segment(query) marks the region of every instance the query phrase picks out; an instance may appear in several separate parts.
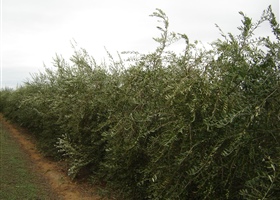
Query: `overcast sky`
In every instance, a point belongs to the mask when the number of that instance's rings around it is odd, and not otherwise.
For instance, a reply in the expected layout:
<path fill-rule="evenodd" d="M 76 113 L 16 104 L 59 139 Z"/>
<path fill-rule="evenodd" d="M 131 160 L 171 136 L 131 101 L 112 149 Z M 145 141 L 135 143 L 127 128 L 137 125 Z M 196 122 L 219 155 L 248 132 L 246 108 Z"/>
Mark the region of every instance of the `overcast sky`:
<path fill-rule="evenodd" d="M 30 77 L 30 74 L 40 71 L 44 71 L 43 62 L 48 67 L 52 66 L 52 59 L 56 53 L 63 56 L 67 61 L 73 53 L 71 46 L 71 40 L 75 39 L 79 47 L 85 48 L 99 63 L 107 56 L 104 47 L 113 54 L 117 51 L 121 52 L 129 50 L 134 50 L 142 52 L 151 52 L 155 49 L 156 45 L 152 38 L 158 36 L 158 31 L 155 26 L 159 25 L 156 19 L 148 16 L 158 8 L 162 9 L 169 17 L 170 25 L 170 30 L 188 35 L 191 40 L 199 40 L 203 43 L 208 43 L 213 41 L 220 37 L 219 30 L 214 26 L 217 24 L 226 32 L 238 33 L 237 27 L 241 25 L 241 17 L 237 12 L 242 11 L 254 20 L 258 20 L 265 9 L 271 4 L 279 22 L 279 0 L 1 0 L 1 76 L 2 87 L 15 87 L 21 84 Z M 268 25 L 263 25 L 260 30 L 260 33 L 266 35 L 271 32 Z"/>

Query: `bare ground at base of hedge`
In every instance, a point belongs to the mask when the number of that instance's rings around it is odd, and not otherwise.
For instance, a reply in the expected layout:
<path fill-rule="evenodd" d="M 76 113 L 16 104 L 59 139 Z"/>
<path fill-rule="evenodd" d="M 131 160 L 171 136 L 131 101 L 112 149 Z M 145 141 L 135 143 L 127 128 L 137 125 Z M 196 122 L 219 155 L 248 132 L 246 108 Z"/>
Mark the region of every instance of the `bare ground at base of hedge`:
<path fill-rule="evenodd" d="M 0 122 L 2 123 L 3 127 L 15 140 L 20 146 L 23 152 L 27 154 L 27 158 L 30 159 L 30 162 L 35 173 L 42 177 L 42 180 L 46 181 L 50 188 L 53 192 L 52 199 L 78 200 L 95 200 L 102 199 L 98 194 L 97 189 L 83 182 L 73 181 L 67 176 L 67 172 L 65 163 L 53 161 L 43 156 L 36 148 L 36 142 L 33 137 L 24 130 L 9 122 L 0 114 Z"/>

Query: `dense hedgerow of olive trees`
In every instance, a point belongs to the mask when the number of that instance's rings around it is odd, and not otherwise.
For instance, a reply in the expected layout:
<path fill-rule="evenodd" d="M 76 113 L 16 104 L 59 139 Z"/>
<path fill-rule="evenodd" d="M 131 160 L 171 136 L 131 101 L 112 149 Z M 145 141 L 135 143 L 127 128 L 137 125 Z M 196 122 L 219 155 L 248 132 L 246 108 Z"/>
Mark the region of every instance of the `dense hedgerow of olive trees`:
<path fill-rule="evenodd" d="M 109 55 L 111 63 L 100 65 L 83 49 L 75 51 L 69 62 L 58 56 L 54 59 L 55 70 L 46 69 L 44 73 L 36 74 L 32 79 L 16 90 L 1 90 L 1 111 L 8 118 L 31 130 L 38 139 L 41 151 L 58 159 L 66 158 L 69 163 L 69 175 L 73 178 L 86 171 L 88 177 L 97 182 L 101 181 L 120 195 L 122 199 L 277 199 L 280 195 L 280 179 L 279 175 L 280 159 L 280 81 L 279 66 L 280 30 L 270 6 L 256 23 L 241 12 L 243 18 L 239 36 L 221 33 L 222 38 L 213 42 L 210 50 L 197 47 L 196 43 L 190 43 L 186 35 L 169 32 L 167 16 L 159 9 L 152 15 L 162 21 L 163 26 L 158 27 L 161 33 L 160 37 L 155 39 L 159 46 L 153 53 L 145 54 L 133 53 L 129 59 L 116 61 Z M 263 22 L 269 22 L 276 39 L 272 40 L 268 37 L 254 38 L 254 32 Z M 168 51 L 168 46 L 180 39 L 187 43 L 181 55 Z"/>

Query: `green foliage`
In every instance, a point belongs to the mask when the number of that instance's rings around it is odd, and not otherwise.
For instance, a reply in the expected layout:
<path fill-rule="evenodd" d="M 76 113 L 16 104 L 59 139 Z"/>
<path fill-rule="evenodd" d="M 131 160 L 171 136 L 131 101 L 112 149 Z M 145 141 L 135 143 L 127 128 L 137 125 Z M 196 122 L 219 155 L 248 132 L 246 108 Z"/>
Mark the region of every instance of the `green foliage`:
<path fill-rule="evenodd" d="M 132 52 L 129 58 L 123 61 L 120 56 L 117 61 L 108 53 L 110 63 L 98 65 L 87 53 L 84 49 L 77 50 L 73 44 L 74 54 L 68 63 L 58 55 L 54 60 L 55 70 L 46 69 L 45 73 L 37 74 L 22 87 L 14 91 L 8 89 L 1 91 L 1 111 L 11 119 L 32 130 L 40 142 L 41 147 L 46 154 L 69 160 L 69 175 L 74 178 L 84 173 L 95 180 L 105 182 L 107 186 L 117 191 L 122 199 L 276 199 L 280 194 L 279 166 L 280 162 L 279 133 L 280 129 L 279 40 L 279 27 L 270 6 L 263 14 L 259 21 L 253 23 L 251 19 L 241 12 L 243 19 L 239 35 L 225 34 L 220 30 L 223 38 L 213 42 L 210 50 L 199 48 L 196 43 L 191 43 L 186 35 L 169 32 L 168 17 L 159 8 L 152 15 L 160 20 L 163 25 L 158 27 L 161 36 L 153 39 L 159 44 L 154 52 L 147 54 Z M 265 37 L 254 38 L 254 31 L 264 22 L 270 23 L 275 40 Z M 168 50 L 169 46 L 178 40 L 185 40 L 186 46 L 182 53 L 176 53 Z"/>

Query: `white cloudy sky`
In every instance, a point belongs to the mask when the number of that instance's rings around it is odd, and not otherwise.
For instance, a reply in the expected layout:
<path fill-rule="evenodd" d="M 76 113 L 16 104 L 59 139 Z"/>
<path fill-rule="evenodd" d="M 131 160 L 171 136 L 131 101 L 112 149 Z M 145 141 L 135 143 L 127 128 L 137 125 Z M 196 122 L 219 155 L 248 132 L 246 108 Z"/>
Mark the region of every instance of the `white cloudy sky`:
<path fill-rule="evenodd" d="M 168 16 L 170 21 L 170 29 L 173 31 L 187 34 L 191 40 L 199 40 L 204 43 L 211 42 L 219 37 L 219 32 L 215 25 L 217 24 L 226 32 L 238 33 L 237 27 L 241 25 L 241 17 L 237 12 L 242 11 L 254 20 L 258 20 L 261 15 L 262 11 L 271 5 L 275 14 L 279 17 L 279 0 L 1 0 L 1 76 L 2 87 L 15 87 L 21 84 L 33 73 L 44 70 L 43 63 L 51 67 L 52 59 L 56 53 L 61 54 L 66 60 L 70 57 L 73 51 L 71 48 L 71 40 L 75 39 L 79 46 L 85 48 L 98 62 L 107 57 L 104 47 L 113 53 L 117 51 L 136 50 L 142 52 L 150 52 L 154 50 L 155 44 L 152 38 L 157 36 L 158 32 L 156 28 L 158 24 L 156 19 L 148 16 L 158 8 L 162 9 Z M 268 25 L 264 25 L 260 30 L 260 34 L 268 34 L 271 32 Z"/>

